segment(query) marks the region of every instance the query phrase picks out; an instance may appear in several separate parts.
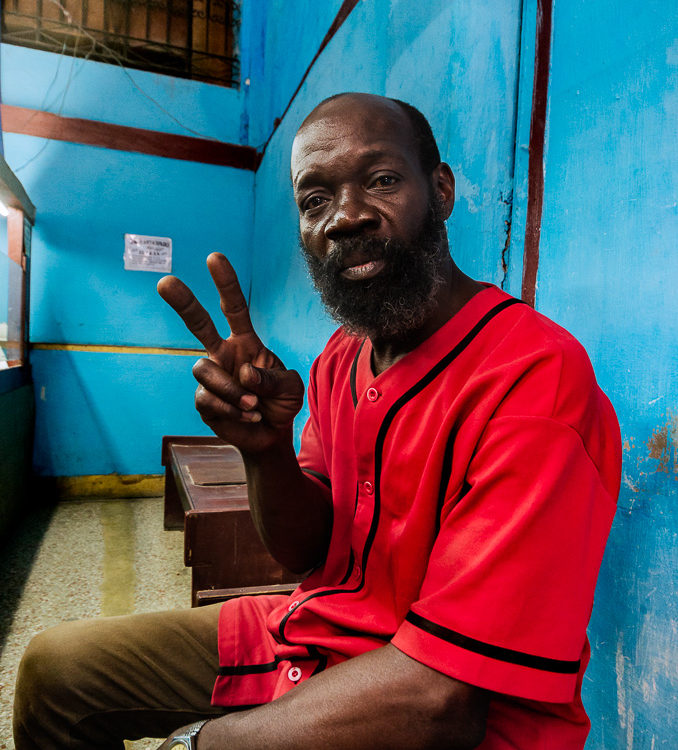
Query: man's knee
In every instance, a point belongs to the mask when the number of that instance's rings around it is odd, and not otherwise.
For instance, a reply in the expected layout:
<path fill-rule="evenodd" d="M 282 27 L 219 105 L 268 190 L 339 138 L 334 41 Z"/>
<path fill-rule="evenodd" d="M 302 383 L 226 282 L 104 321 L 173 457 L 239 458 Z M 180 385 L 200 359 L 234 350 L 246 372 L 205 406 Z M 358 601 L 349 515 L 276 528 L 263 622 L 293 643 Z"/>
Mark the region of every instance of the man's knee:
<path fill-rule="evenodd" d="M 59 645 L 67 643 L 67 639 L 62 639 L 59 634 L 63 626 L 58 626 L 38 634 L 30 642 L 21 661 L 17 678 L 16 695 L 16 702 L 35 696 L 39 696 L 49 694 L 53 686 L 63 678 L 63 665 L 64 649 Z"/>
<path fill-rule="evenodd" d="M 84 650 L 85 641 L 74 632 L 76 623 L 67 623 L 52 628 L 37 635 L 30 642 L 20 663 L 17 679 L 14 703 L 14 729 L 17 747 L 33 747 L 28 744 L 21 744 L 22 737 L 52 739 L 49 735 L 50 730 L 59 731 L 58 726 L 68 723 L 67 713 L 72 704 L 69 688 L 73 687 L 73 670 Z"/>

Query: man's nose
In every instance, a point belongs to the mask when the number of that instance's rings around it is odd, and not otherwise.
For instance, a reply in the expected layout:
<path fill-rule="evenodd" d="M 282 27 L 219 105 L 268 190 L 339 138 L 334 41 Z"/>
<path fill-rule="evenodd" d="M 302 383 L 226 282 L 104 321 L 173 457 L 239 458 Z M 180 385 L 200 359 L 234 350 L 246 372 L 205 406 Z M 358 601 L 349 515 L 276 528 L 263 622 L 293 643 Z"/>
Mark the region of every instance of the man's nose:
<path fill-rule="evenodd" d="M 362 193 L 357 189 L 346 189 L 335 197 L 333 211 L 325 227 L 325 236 L 329 239 L 334 240 L 344 236 L 378 228 L 380 221 L 379 214 Z"/>

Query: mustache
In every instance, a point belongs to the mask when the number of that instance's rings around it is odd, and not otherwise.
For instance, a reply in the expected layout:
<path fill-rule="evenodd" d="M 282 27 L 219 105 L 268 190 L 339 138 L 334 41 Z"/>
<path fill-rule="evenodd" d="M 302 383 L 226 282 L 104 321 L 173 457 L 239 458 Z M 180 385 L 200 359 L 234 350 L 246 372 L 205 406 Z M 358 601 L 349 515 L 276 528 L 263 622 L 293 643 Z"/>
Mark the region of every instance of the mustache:
<path fill-rule="evenodd" d="M 357 235 L 352 237 L 344 237 L 335 241 L 331 250 L 326 256 L 318 261 L 324 271 L 328 273 L 339 273 L 349 265 L 354 265 L 373 260 L 381 260 L 387 258 L 389 247 L 393 242 L 391 238 L 380 238 L 367 235 Z"/>

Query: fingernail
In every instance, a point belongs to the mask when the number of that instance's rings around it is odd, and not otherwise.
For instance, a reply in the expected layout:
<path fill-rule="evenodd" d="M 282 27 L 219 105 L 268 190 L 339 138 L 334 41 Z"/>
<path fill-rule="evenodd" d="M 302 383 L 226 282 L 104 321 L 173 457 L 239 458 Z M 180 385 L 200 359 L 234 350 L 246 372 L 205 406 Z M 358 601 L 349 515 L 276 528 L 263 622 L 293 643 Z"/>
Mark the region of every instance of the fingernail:
<path fill-rule="evenodd" d="M 248 367 L 249 377 L 254 384 L 261 384 L 261 375 L 257 369 L 249 363 Z"/>
<path fill-rule="evenodd" d="M 257 395 L 247 394 L 241 397 L 239 401 L 239 405 L 241 409 L 245 410 L 249 410 L 253 408 L 257 405 Z"/>
<path fill-rule="evenodd" d="M 242 419 L 249 422 L 256 423 L 262 420 L 262 415 L 258 412 L 244 412 L 242 415 Z"/>

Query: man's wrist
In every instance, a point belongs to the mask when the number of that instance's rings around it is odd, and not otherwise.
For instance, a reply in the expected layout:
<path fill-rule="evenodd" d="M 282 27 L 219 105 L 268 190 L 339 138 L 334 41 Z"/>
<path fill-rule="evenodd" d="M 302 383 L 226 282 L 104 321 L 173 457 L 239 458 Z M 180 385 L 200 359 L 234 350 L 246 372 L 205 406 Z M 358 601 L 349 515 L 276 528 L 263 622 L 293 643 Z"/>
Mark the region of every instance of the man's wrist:
<path fill-rule="evenodd" d="M 250 461 L 254 463 L 278 459 L 282 455 L 289 453 L 290 449 L 294 454 L 293 422 L 287 426 L 277 429 L 274 437 L 258 446 L 237 447 L 246 463 Z"/>
<path fill-rule="evenodd" d="M 169 750 L 197 750 L 197 739 L 202 729 L 209 719 L 203 719 L 184 728 L 170 740 Z"/>

